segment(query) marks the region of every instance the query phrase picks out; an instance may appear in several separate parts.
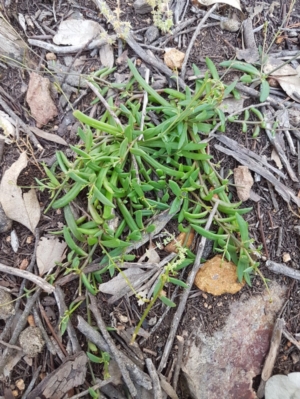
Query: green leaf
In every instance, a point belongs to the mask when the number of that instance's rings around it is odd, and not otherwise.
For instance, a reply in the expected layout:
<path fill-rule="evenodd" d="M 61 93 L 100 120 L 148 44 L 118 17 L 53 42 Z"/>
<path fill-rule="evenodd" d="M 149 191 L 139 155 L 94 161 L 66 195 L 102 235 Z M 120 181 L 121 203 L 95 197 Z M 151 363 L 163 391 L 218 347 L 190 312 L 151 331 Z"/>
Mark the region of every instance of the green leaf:
<path fill-rule="evenodd" d="M 104 205 L 108 206 L 109 207 L 115 208 L 115 205 L 102 194 L 99 189 L 95 186 L 94 185 L 93 192 L 93 193 L 98 200 Z"/>
<path fill-rule="evenodd" d="M 170 188 L 175 196 L 178 197 L 181 195 L 181 190 L 177 183 L 175 181 L 171 180 L 168 181 Z"/>
<path fill-rule="evenodd" d="M 228 235 L 226 234 L 217 234 L 210 231 L 206 230 L 200 226 L 193 224 L 191 224 L 191 226 L 196 232 L 202 236 L 206 237 L 207 239 L 214 240 L 224 239 L 225 241 L 228 237 Z"/>
<path fill-rule="evenodd" d="M 168 298 L 162 295 L 159 298 L 164 304 L 170 307 L 176 307 L 176 304 L 173 302 Z"/>
<path fill-rule="evenodd" d="M 101 241 L 101 243 L 104 247 L 111 248 L 124 248 L 130 245 L 130 243 L 123 241 L 119 239 L 110 239 L 112 240 Z"/>
<path fill-rule="evenodd" d="M 228 96 L 234 89 L 237 83 L 237 80 L 233 81 L 230 85 L 226 86 L 226 87 L 224 91 L 224 95 L 223 96 L 224 98 Z"/>
<path fill-rule="evenodd" d="M 248 256 L 241 253 L 238 263 L 237 268 L 237 274 L 239 282 L 242 282 L 244 276 L 244 272 L 249 266 L 249 260 Z"/>
<path fill-rule="evenodd" d="M 146 227 L 145 231 L 148 233 L 151 233 L 155 231 L 156 227 L 154 224 L 150 224 L 150 225 Z"/>
<path fill-rule="evenodd" d="M 260 90 L 260 102 L 265 102 L 268 97 L 270 92 L 270 88 L 269 84 L 267 80 L 262 80 Z"/>
<path fill-rule="evenodd" d="M 89 352 L 86 352 L 87 356 L 91 362 L 92 361 L 93 363 L 97 363 L 100 364 L 104 362 L 102 358 L 96 356 Z"/>
<path fill-rule="evenodd" d="M 213 62 L 210 58 L 206 57 L 206 63 L 207 67 L 211 73 L 211 74 L 213 78 L 213 79 L 218 80 L 220 79 L 216 68 Z"/>
<path fill-rule="evenodd" d="M 172 214 L 176 214 L 178 211 L 181 205 L 182 201 L 179 197 L 176 197 L 172 203 L 169 213 Z"/>
<path fill-rule="evenodd" d="M 238 224 L 239 230 L 239 232 L 241 236 L 242 242 L 245 243 L 249 241 L 248 223 L 244 220 L 242 216 L 237 213 L 236 214 L 236 219 Z"/>
<path fill-rule="evenodd" d="M 244 83 L 251 83 L 253 79 L 252 79 L 251 75 L 247 74 L 245 74 L 240 77 L 240 81 Z"/>
<path fill-rule="evenodd" d="M 236 69 L 250 74 L 254 74 L 255 75 L 260 76 L 260 71 L 250 64 L 245 63 L 237 61 L 225 61 L 221 63 L 220 62 L 220 66 L 230 68 Z"/>
<path fill-rule="evenodd" d="M 175 278 L 171 277 L 169 277 L 168 280 L 170 282 L 175 285 L 176 285 L 180 286 L 184 288 L 188 288 L 188 285 L 184 282 Z"/>

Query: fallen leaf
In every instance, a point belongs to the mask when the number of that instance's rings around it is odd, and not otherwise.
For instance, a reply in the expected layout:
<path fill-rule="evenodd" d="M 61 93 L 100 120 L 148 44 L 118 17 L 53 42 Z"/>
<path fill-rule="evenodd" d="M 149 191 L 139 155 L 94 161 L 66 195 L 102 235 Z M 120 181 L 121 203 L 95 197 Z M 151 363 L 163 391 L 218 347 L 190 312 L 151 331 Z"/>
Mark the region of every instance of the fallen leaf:
<path fill-rule="evenodd" d="M 26 25 L 26 21 L 25 18 L 23 14 L 19 13 L 18 15 L 18 19 L 19 23 L 24 31 L 25 33 L 27 29 Z"/>
<path fill-rule="evenodd" d="M 204 5 L 205 6 L 209 6 L 216 3 L 222 3 L 227 4 L 240 10 L 241 12 L 240 1 L 238 0 L 198 0 L 200 4 Z"/>
<path fill-rule="evenodd" d="M 57 109 L 51 97 L 50 92 L 50 82 L 48 78 L 44 78 L 38 74 L 33 71 L 30 75 L 30 79 L 26 96 L 26 100 L 29 106 L 33 117 L 36 120 L 38 128 L 48 123 L 52 119 L 58 115 Z"/>
<path fill-rule="evenodd" d="M 15 230 L 12 230 L 11 233 L 11 241 L 10 239 L 11 246 L 14 252 L 17 253 L 19 246 L 19 242 L 17 234 Z"/>
<path fill-rule="evenodd" d="M 283 252 L 283 262 L 286 263 L 290 261 L 291 261 L 291 257 L 290 254 L 285 252 L 284 254 Z"/>
<path fill-rule="evenodd" d="M 300 78 L 297 76 L 283 76 L 279 77 L 276 77 L 280 85 L 287 95 L 295 101 L 299 103 L 300 101 L 300 95 L 297 93 L 300 93 Z"/>
<path fill-rule="evenodd" d="M 9 115 L 2 111 L 0 111 L 0 129 L 2 129 L 4 133 L 4 136 L 8 137 L 10 136 L 14 137 L 15 135 L 15 127 L 14 127 L 12 119 L 9 116 Z"/>
<path fill-rule="evenodd" d="M 40 276 L 44 275 L 46 273 L 54 267 L 55 267 L 57 262 L 61 262 L 64 256 L 64 252 L 67 246 L 67 245 L 64 241 L 60 242 L 60 240 L 56 237 L 51 236 L 49 237 L 42 237 L 39 242 L 37 247 L 36 258 Z"/>
<path fill-rule="evenodd" d="M 283 167 L 283 165 L 282 165 L 280 157 L 278 155 L 277 151 L 274 149 L 273 148 L 271 155 L 271 160 L 273 160 L 278 168 L 279 169 L 281 170 Z"/>
<path fill-rule="evenodd" d="M 171 69 L 181 69 L 184 59 L 185 55 L 186 54 L 174 48 L 170 48 L 172 49 L 166 49 L 166 51 L 164 57 L 164 61 L 167 66 Z"/>
<path fill-rule="evenodd" d="M 147 263 L 159 263 L 160 261 L 160 257 L 159 255 L 153 246 L 149 246 L 149 247 L 144 254 L 140 257 L 139 262 L 145 262 L 146 258 L 147 258 L 146 264 Z"/>
<path fill-rule="evenodd" d="M 227 99 L 226 97 L 218 107 L 220 109 L 225 113 L 229 113 L 230 114 L 238 111 L 242 109 L 243 109 L 244 105 L 245 97 L 243 97 L 239 99 L 238 100 L 233 97 L 228 97 Z"/>
<path fill-rule="evenodd" d="M 242 201 L 246 201 L 248 200 L 250 196 L 250 192 L 254 182 L 251 173 L 248 168 L 247 166 L 240 166 L 234 169 L 234 181 L 236 186 L 237 194 L 240 200 Z"/>
<path fill-rule="evenodd" d="M 114 55 L 112 46 L 109 44 L 104 44 L 104 45 L 100 47 L 99 55 L 101 63 L 104 67 L 112 68 L 114 64 Z"/>
<path fill-rule="evenodd" d="M 29 262 L 28 259 L 24 258 L 21 263 L 19 267 L 19 269 L 24 270 L 26 270 L 28 266 Z"/>
<path fill-rule="evenodd" d="M 53 38 L 53 42 L 58 45 L 73 45 L 75 46 L 80 45 L 84 45 L 94 39 L 98 38 L 103 29 L 98 23 L 92 20 L 81 20 L 69 19 L 61 22 L 59 26 L 57 34 Z"/>
<path fill-rule="evenodd" d="M 35 190 L 32 188 L 26 193 L 22 194 L 21 188 L 17 186 L 17 180 L 20 173 L 27 165 L 27 157 L 26 152 L 23 152 L 18 159 L 4 174 L 0 186 L 0 202 L 7 217 L 24 225 L 33 233 L 39 221 L 41 213 Z"/>
<path fill-rule="evenodd" d="M 291 65 L 287 64 L 282 66 L 283 62 L 277 58 L 269 57 L 264 65 L 263 70 L 264 73 L 269 74 L 271 73 L 271 76 L 297 76 L 297 72 Z M 277 68 L 278 68 L 276 71 L 272 72 L 272 71 Z"/>
<path fill-rule="evenodd" d="M 61 137 L 55 134 L 52 134 L 44 131 L 38 128 L 33 126 L 29 126 L 29 129 L 37 136 L 49 141 L 57 143 L 63 145 L 68 146 L 68 143 Z"/>
<path fill-rule="evenodd" d="M 108 281 L 108 282 L 100 284 L 99 287 L 100 292 L 106 293 L 107 294 L 114 295 L 118 293 L 122 290 L 127 286 L 128 286 L 128 281 L 132 282 L 136 279 L 136 275 L 140 275 L 144 271 L 142 269 L 138 268 L 134 268 L 132 269 L 128 269 L 119 274 L 115 277 Z"/>
<path fill-rule="evenodd" d="M 252 48 L 242 49 L 236 49 L 236 55 L 238 60 L 244 60 L 249 63 L 255 63 L 259 58 L 259 53 L 257 48 L 255 47 L 250 47 Z"/>
<path fill-rule="evenodd" d="M 194 237 L 194 232 L 192 229 L 187 238 L 187 233 L 183 232 L 178 235 L 175 240 L 172 241 L 164 248 L 166 252 L 171 253 L 173 252 L 178 253 L 178 249 L 177 247 L 178 245 L 183 246 L 184 244 L 184 247 L 188 248 L 192 245 Z"/>
<path fill-rule="evenodd" d="M 235 294 L 242 289 L 245 283 L 239 283 L 237 280 L 236 265 L 231 262 L 223 261 L 221 255 L 216 255 L 215 257 L 204 263 L 197 273 L 194 283 L 201 291 L 207 292 L 216 296 L 221 295 L 225 293 Z"/>

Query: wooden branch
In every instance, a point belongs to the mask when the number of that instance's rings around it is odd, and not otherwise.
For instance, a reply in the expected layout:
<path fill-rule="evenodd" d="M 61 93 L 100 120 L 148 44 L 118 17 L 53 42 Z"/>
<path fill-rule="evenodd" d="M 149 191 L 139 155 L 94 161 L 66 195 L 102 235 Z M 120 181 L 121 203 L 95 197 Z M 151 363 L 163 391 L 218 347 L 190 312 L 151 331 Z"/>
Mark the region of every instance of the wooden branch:
<path fill-rule="evenodd" d="M 174 340 L 176 332 L 186 307 L 186 303 L 197 273 L 201 266 L 201 260 L 202 254 L 207 240 L 203 235 L 202 237 L 198 249 L 193 267 L 188 277 L 186 282 L 188 286 L 183 292 L 180 302 L 176 311 L 173 318 L 172 326 L 169 333 L 161 360 L 158 369 L 159 373 L 163 370 L 166 365 L 169 356 Z M 211 211 L 204 230 L 209 230 L 219 204 L 219 201 L 216 201 L 215 205 Z"/>
<path fill-rule="evenodd" d="M 11 267 L 0 263 L 0 272 L 9 274 L 23 278 L 32 282 L 41 288 L 46 292 L 49 293 L 53 293 L 55 289 L 55 287 L 50 284 L 40 277 L 33 274 L 25 270 L 21 270 L 17 268 Z"/>

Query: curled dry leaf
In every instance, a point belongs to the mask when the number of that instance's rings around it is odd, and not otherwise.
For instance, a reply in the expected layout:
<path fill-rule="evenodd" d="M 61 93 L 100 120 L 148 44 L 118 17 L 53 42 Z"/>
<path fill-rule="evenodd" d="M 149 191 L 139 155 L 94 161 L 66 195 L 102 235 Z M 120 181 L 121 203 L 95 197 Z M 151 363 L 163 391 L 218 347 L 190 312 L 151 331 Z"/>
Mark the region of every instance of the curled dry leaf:
<path fill-rule="evenodd" d="M 275 163 L 279 170 L 280 168 L 280 171 L 283 167 L 282 162 L 281 164 L 281 160 L 276 150 L 274 149 L 273 149 L 271 154 L 271 158 Z"/>
<path fill-rule="evenodd" d="M 17 186 L 17 180 L 20 173 L 27 165 L 27 156 L 25 152 L 23 152 L 18 159 L 4 174 L 0 186 L 0 202 L 7 217 L 24 225 L 33 233 L 39 221 L 41 213 L 35 190 L 33 188 L 23 194 L 21 188 Z"/>
<path fill-rule="evenodd" d="M 254 182 L 251 174 L 247 166 L 238 166 L 240 167 L 234 169 L 234 179 L 237 191 L 238 198 L 242 201 L 246 201 L 249 199 L 252 186 Z"/>
<path fill-rule="evenodd" d="M 63 145 L 68 146 L 68 143 L 61 137 L 55 134 L 49 133 L 42 130 L 38 128 L 33 126 L 29 126 L 29 129 L 36 135 L 48 141 L 54 142 Z"/>
<path fill-rule="evenodd" d="M 166 49 L 166 51 L 164 57 L 164 61 L 167 66 L 171 69 L 181 69 L 184 59 L 185 55 L 186 54 L 174 48 L 170 48 L 172 49 Z"/>
<path fill-rule="evenodd" d="M 54 267 L 55 267 L 57 262 L 61 262 L 63 259 L 65 250 L 67 245 L 64 241 L 62 242 L 56 237 L 51 236 L 49 237 L 42 237 L 39 242 L 37 249 L 36 258 L 40 276 L 44 275 L 46 273 Z"/>
<path fill-rule="evenodd" d="M 112 68 L 114 64 L 114 55 L 112 46 L 109 44 L 103 44 L 105 45 L 101 46 L 99 53 L 101 64 L 105 67 Z"/>
<path fill-rule="evenodd" d="M 53 38 L 53 42 L 58 45 L 71 45 L 75 46 L 79 45 L 83 45 L 83 46 L 92 40 L 98 38 L 103 29 L 97 22 L 90 20 L 82 20 L 68 19 L 60 23 L 57 34 Z"/>
<path fill-rule="evenodd" d="M 175 240 L 171 241 L 165 248 L 165 251 L 171 253 L 173 252 L 177 253 L 178 251 L 178 245 L 183 246 L 187 248 L 190 248 L 193 242 L 194 236 L 194 230 L 191 230 L 191 231 L 187 237 L 187 233 L 183 232 L 178 235 Z"/>
<path fill-rule="evenodd" d="M 199 3 L 205 6 L 209 6 L 216 3 L 222 3 L 227 4 L 240 10 L 241 12 L 240 1 L 238 0 L 198 0 Z"/>

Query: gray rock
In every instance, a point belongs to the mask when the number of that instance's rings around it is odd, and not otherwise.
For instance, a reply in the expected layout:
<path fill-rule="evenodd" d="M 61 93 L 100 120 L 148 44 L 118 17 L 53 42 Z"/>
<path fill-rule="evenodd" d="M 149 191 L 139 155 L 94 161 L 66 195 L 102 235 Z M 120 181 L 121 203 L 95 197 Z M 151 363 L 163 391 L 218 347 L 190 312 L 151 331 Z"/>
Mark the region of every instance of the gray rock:
<path fill-rule="evenodd" d="M 152 7 L 148 4 L 146 0 L 136 0 L 133 4 L 133 6 L 135 10 L 136 13 L 140 14 L 144 14 L 148 13 L 152 11 Z"/>
<path fill-rule="evenodd" d="M 196 336 L 195 342 L 191 346 L 186 364 L 182 368 L 188 384 L 192 398 L 197 399 L 218 399 L 222 398 L 231 399 L 256 399 L 256 394 L 252 388 L 252 379 L 261 372 L 264 360 L 268 351 L 276 313 L 279 311 L 284 301 L 284 294 L 287 288 L 279 286 L 276 282 L 271 284 L 270 289 L 272 303 L 269 295 L 266 291 L 263 295 L 253 297 L 245 301 L 241 300 L 232 304 L 230 308 L 230 314 L 223 329 L 210 336 L 204 333 L 200 326 L 195 332 Z"/>
<path fill-rule="evenodd" d="M 155 26 L 152 25 L 146 30 L 145 35 L 146 41 L 147 43 L 151 43 L 156 40 L 159 36 L 159 29 Z"/>
<path fill-rule="evenodd" d="M 12 297 L 9 292 L 5 291 L 4 289 L 0 288 L 0 319 L 5 320 L 15 314 L 13 301 Z"/>
<path fill-rule="evenodd" d="M 11 230 L 12 226 L 12 220 L 7 217 L 3 209 L 1 203 L 0 205 L 0 233 L 3 233 L 8 231 Z"/>

